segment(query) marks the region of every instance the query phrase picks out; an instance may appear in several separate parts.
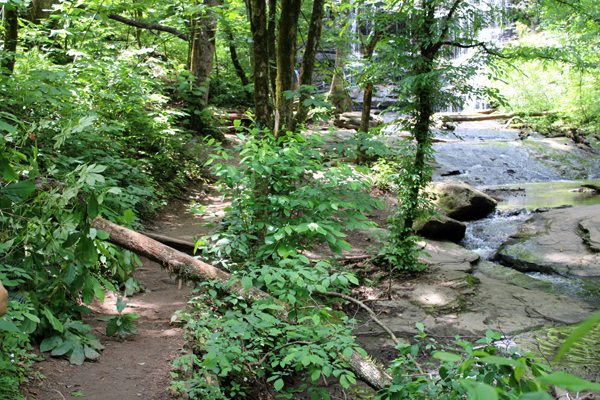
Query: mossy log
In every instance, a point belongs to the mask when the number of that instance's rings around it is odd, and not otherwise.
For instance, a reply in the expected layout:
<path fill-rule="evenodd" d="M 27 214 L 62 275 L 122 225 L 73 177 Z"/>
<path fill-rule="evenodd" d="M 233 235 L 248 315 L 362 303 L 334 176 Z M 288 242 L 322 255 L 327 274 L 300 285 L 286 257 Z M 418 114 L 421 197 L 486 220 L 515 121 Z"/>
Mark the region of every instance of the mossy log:
<path fill-rule="evenodd" d="M 283 307 L 275 316 L 283 322 L 289 322 L 286 304 L 274 298 L 267 293 L 253 287 L 245 290 L 240 281 L 230 284 L 232 276 L 228 273 L 188 255 L 165 245 L 144 235 L 115 224 L 100 217 L 96 217 L 91 224 L 93 228 L 103 230 L 109 234 L 108 241 L 118 246 L 157 262 L 171 274 L 177 275 L 187 281 L 198 282 L 217 281 L 223 284 L 227 291 L 241 297 L 248 302 L 253 302 L 259 300 L 269 300 Z M 369 359 L 364 357 L 354 350 L 352 356 L 345 360 L 350 366 L 350 370 L 360 379 L 375 390 L 379 390 L 391 384 L 391 376 L 386 373 L 381 366 Z"/>

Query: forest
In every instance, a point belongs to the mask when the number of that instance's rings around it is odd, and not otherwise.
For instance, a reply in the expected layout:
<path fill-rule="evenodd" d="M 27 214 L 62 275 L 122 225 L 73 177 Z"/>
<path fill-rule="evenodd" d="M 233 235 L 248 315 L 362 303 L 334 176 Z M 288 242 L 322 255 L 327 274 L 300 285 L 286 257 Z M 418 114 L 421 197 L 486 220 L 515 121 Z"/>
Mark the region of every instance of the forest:
<path fill-rule="evenodd" d="M 600 3 L 595 0 L 197 0 L 193 2 L 2 0 L 0 71 L 0 399 L 130 398 L 245 399 L 593 399 L 600 389 L 598 360 L 590 358 L 599 341 L 600 270 Z M 97 373 L 89 369 L 118 358 L 113 348 L 135 361 L 115 368 L 138 373 L 136 390 L 107 382 L 93 389 L 76 380 L 81 370 L 84 383 Z M 164 365 L 152 364 L 153 387 L 144 384 L 144 363 L 123 349 L 136 344 L 166 356 Z M 168 310 L 150 310 L 151 299 L 168 304 Z M 147 343 L 143 334 L 162 321 Z"/>

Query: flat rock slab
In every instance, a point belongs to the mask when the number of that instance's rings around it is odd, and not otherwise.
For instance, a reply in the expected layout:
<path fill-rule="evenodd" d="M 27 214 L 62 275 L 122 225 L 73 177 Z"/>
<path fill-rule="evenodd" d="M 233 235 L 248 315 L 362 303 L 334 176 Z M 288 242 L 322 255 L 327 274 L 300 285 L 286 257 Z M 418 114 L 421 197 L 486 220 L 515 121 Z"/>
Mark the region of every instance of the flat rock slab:
<path fill-rule="evenodd" d="M 440 241 L 428 240 L 427 243 L 423 249 L 430 257 L 423 255 L 419 256 L 419 262 L 427 265 L 440 267 L 440 268 L 444 269 L 469 272 L 472 270 L 472 263 L 476 262 L 481 257 L 476 253 L 468 250 L 452 242 L 446 241 Z"/>
<path fill-rule="evenodd" d="M 457 306 L 460 298 L 460 294 L 458 291 L 445 286 L 418 284 L 408 295 L 413 304 L 417 305 L 424 308 L 433 308 L 437 309 Z"/>
<path fill-rule="evenodd" d="M 593 251 L 585 234 L 580 227 L 580 223 L 584 222 L 587 232 L 594 232 L 594 240 L 598 240 L 598 230 L 600 226 L 600 205 L 582 205 L 569 208 L 551 210 L 544 213 L 538 214 L 524 223 L 519 230 L 519 237 L 504 244 L 499 251 L 500 257 L 506 262 L 523 271 L 531 271 L 550 272 L 581 277 L 600 277 L 600 254 Z"/>
<path fill-rule="evenodd" d="M 596 252 L 600 252 L 600 215 L 595 215 L 585 219 L 579 222 L 579 227 L 583 232 L 584 241 L 589 245 L 592 251 Z"/>

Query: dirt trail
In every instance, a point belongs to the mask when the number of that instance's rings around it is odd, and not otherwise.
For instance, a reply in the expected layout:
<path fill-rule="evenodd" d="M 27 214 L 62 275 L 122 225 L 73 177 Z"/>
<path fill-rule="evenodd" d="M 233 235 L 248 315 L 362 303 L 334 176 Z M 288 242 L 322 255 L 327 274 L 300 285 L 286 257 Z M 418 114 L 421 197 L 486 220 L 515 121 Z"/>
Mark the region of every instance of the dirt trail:
<path fill-rule="evenodd" d="M 130 297 L 125 313 L 135 312 L 141 315 L 138 333 L 122 341 L 115 337 L 106 337 L 105 332 L 106 323 L 95 319 L 100 317 L 116 314 L 116 301 L 118 296 L 108 292 L 103 305 L 96 298 L 91 306 L 94 313 L 84 316 L 84 321 L 94 329 L 93 334 L 99 338 L 105 348 L 97 362 L 86 361 L 82 366 L 71 365 L 68 360 L 53 358 L 47 352 L 41 355 L 47 360 L 35 364 L 32 369 L 42 374 L 46 379 L 31 379 L 25 393 L 30 399 L 45 400 L 61 400 L 80 396 L 90 400 L 125 400 L 134 399 L 159 400 L 176 398 L 169 393 L 171 362 L 180 355 L 184 344 L 183 330 L 169 324 L 172 316 L 177 310 L 184 309 L 193 289 L 184 285 L 180 289 L 178 279 L 170 277 L 157 263 L 142 259 L 144 265 L 136 269 L 135 276 L 147 290 Z M 189 213 L 192 202 L 215 203 L 218 196 L 214 193 L 206 194 L 200 185 L 192 185 L 187 192 L 187 200 L 182 199 L 171 202 L 155 221 L 146 225 L 149 231 L 192 242 L 193 236 L 207 232 L 198 228 L 202 216 L 196 216 Z"/>
<path fill-rule="evenodd" d="M 71 365 L 68 360 L 52 358 L 46 353 L 42 353 L 47 361 L 34 364 L 33 371 L 39 371 L 46 378 L 31 385 L 28 391 L 32 399 L 52 400 L 72 398 L 80 393 L 88 400 L 120 400 L 137 399 L 158 400 L 174 398 L 167 392 L 170 381 L 170 363 L 179 355 L 184 343 L 183 333 L 181 329 L 170 325 L 170 319 L 174 312 L 185 307 L 191 288 L 184 286 L 178 290 L 178 281 L 169 277 L 157 264 L 144 259 L 144 265 L 135 273 L 138 280 L 147 288 L 146 292 L 132 296 L 124 313 L 136 312 L 141 316 L 137 334 L 123 341 L 115 337 L 107 337 L 104 333 L 107 322 L 96 321 L 97 317 L 116 314 L 115 302 L 118 297 L 110 292 L 102 305 L 96 298 L 92 305 L 93 313 L 84 317 L 84 322 L 90 324 L 94 329 L 93 333 L 97 336 L 105 347 L 98 362 L 86 362 L 80 366 Z"/>

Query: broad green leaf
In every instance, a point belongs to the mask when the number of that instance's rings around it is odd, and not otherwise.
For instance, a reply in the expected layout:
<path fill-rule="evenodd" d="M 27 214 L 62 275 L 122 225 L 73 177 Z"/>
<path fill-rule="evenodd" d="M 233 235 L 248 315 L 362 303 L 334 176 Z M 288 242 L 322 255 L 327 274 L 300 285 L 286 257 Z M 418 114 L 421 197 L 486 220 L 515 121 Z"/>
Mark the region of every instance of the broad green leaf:
<path fill-rule="evenodd" d="M 70 358 L 70 362 L 73 364 L 78 365 L 82 365 L 85 360 L 85 356 L 84 349 L 82 344 L 76 344 L 78 345 L 74 348 Z"/>
<path fill-rule="evenodd" d="M 76 343 L 70 340 L 68 340 L 53 350 L 51 353 L 52 356 L 59 356 L 67 354 L 70 351 L 76 346 Z"/>
<path fill-rule="evenodd" d="M 274 387 L 276 391 L 280 391 L 284 386 L 284 384 L 283 379 L 280 378 L 276 380 L 274 384 Z"/>
<path fill-rule="evenodd" d="M 549 375 L 538 378 L 541 382 L 577 392 L 585 390 L 600 390 L 600 384 L 590 382 L 575 376 L 563 371 L 559 371 L 553 373 Z"/>
<path fill-rule="evenodd" d="M 132 222 L 135 215 L 133 211 L 129 209 L 126 209 L 123 215 L 124 222 L 128 224 Z"/>
<path fill-rule="evenodd" d="M 99 206 L 98 201 L 94 193 L 91 193 L 87 201 L 87 207 L 88 217 L 93 220 L 94 219 L 98 216 L 98 210 Z"/>
<path fill-rule="evenodd" d="M 15 202 L 22 202 L 26 200 L 36 189 L 33 181 L 26 180 L 28 181 L 22 181 L 11 183 L 6 186 L 1 190 L 3 194 L 11 200 Z"/>
<path fill-rule="evenodd" d="M 128 303 L 127 301 L 123 302 L 123 297 L 118 297 L 116 304 L 116 307 L 119 314 L 121 314 L 126 307 Z"/>
<path fill-rule="evenodd" d="M 110 337 L 111 336 L 112 336 L 116 333 L 118 328 L 117 323 L 117 318 L 119 317 L 113 317 L 115 318 L 111 319 L 107 325 L 106 330 L 106 335 Z"/>
<path fill-rule="evenodd" d="M 92 301 L 94 297 L 94 279 L 91 274 L 88 273 L 84 282 L 82 289 L 82 300 L 83 300 L 85 304 L 89 305 Z"/>
<path fill-rule="evenodd" d="M 16 133 L 17 129 L 13 126 L 1 120 L 0 121 L 0 131 L 6 131 L 12 134 Z"/>
<path fill-rule="evenodd" d="M 12 165 L 11 164 L 5 157 L 1 157 L 0 160 L 0 166 L 2 177 L 7 181 L 11 181 L 18 180 L 19 176 L 15 171 Z"/>
<path fill-rule="evenodd" d="M 5 319 L 0 319 L 0 331 L 6 331 L 10 332 L 19 333 L 20 331 L 18 327 L 11 321 L 3 320 Z"/>
<path fill-rule="evenodd" d="M 520 396 L 518 400 L 553 400 L 553 397 L 548 394 L 547 392 L 543 391 L 537 391 L 535 392 L 525 393 Z"/>
<path fill-rule="evenodd" d="M 241 282 L 242 286 L 247 290 L 248 290 L 253 287 L 253 282 L 252 278 L 245 276 L 246 277 L 242 277 Z"/>
<path fill-rule="evenodd" d="M 448 362 L 460 362 L 462 359 L 462 357 L 456 354 L 445 352 L 439 351 L 437 351 L 432 353 L 432 357 L 435 358 Z"/>
<path fill-rule="evenodd" d="M 62 344 L 62 339 L 57 335 L 50 337 L 43 340 L 40 345 L 40 351 L 43 352 L 47 352 L 53 349 Z"/>
<path fill-rule="evenodd" d="M 86 358 L 92 360 L 94 360 L 100 357 L 100 353 L 99 353 L 94 349 L 91 347 L 87 345 L 85 345 L 84 348 L 84 353 Z"/>
<path fill-rule="evenodd" d="M 492 387 L 486 384 L 477 382 L 472 380 L 464 379 L 459 379 L 460 384 L 466 388 L 468 393 L 468 400 L 498 400 L 498 394 L 496 390 Z"/>
<path fill-rule="evenodd" d="M 523 368 L 527 367 L 523 364 L 523 363 L 517 360 L 514 360 L 503 357 L 491 356 L 487 356 L 489 357 L 481 357 L 478 361 L 480 362 L 501 365 L 508 365 Z"/>
<path fill-rule="evenodd" d="M 50 309 L 45 306 L 41 306 L 43 307 L 41 308 L 42 312 L 46 317 L 54 329 L 62 333 L 64 329 L 63 326 L 59 320 L 54 316 L 50 310 Z"/>

